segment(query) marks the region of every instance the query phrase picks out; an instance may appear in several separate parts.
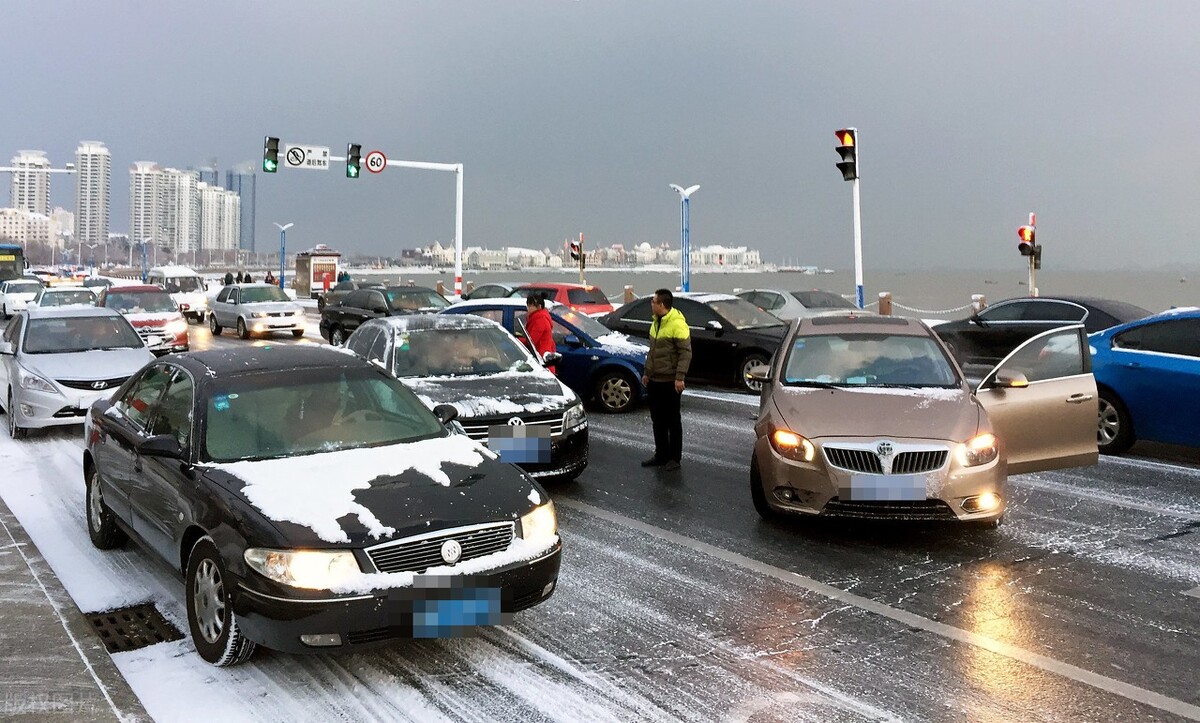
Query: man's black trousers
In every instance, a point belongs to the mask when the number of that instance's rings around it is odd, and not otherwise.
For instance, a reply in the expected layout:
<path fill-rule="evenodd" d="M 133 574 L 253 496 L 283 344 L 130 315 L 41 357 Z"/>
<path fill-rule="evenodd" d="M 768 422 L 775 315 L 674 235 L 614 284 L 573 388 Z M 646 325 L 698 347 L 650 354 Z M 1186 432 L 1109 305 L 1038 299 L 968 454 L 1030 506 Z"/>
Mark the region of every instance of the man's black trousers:
<path fill-rule="evenodd" d="M 681 461 L 682 449 L 681 395 L 675 391 L 675 381 L 650 381 L 648 388 L 648 401 L 652 419 L 656 459 L 663 461 Z"/>

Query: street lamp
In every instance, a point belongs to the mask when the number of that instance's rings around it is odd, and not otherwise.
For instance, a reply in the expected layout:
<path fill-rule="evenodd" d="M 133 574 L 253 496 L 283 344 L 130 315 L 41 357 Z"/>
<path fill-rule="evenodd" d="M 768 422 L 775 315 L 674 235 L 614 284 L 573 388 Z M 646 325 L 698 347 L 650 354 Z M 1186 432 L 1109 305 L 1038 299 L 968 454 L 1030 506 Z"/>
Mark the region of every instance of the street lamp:
<path fill-rule="evenodd" d="M 96 271 L 95 266 L 95 258 L 94 249 L 101 244 L 95 243 L 86 243 L 81 245 L 86 245 L 90 251 L 90 263 L 91 269 L 90 276 L 94 276 Z M 80 265 L 82 265 L 82 259 L 80 259 Z"/>
<path fill-rule="evenodd" d="M 690 196 L 699 189 L 700 185 L 694 185 L 685 189 L 674 183 L 668 186 L 679 194 L 681 201 L 681 286 L 682 292 L 690 292 Z"/>
<path fill-rule="evenodd" d="M 279 286 L 282 291 L 285 287 L 285 270 L 286 238 L 286 230 L 294 225 L 294 223 L 289 223 L 282 225 L 278 223 L 273 223 L 280 231 L 280 272 L 278 280 Z"/>

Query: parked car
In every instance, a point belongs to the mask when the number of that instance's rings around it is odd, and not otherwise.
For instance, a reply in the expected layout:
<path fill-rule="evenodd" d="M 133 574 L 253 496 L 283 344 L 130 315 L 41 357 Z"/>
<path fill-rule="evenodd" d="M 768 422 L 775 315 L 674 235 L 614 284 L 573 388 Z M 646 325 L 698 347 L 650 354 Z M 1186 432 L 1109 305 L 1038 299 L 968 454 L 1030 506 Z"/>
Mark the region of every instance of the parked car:
<path fill-rule="evenodd" d="M 933 331 L 920 320 L 874 316 L 831 316 L 793 321 L 779 353 L 769 367 L 761 367 L 753 373 L 764 385 L 750 472 L 752 504 L 764 519 L 780 514 L 957 521 L 996 526 L 1007 509 L 1006 479 L 1012 474 L 1094 464 L 1098 456 L 1095 441 L 1096 384 L 1091 373 L 1084 329 L 1080 324 L 1046 331 L 1019 345 L 972 390 Z"/>
<path fill-rule="evenodd" d="M 203 323 L 209 303 L 203 280 L 196 271 L 184 266 L 163 266 L 150 269 L 147 276 L 147 283 L 160 285 L 175 300 L 181 313 L 188 319 L 193 319 L 198 323 Z"/>
<path fill-rule="evenodd" d="M 81 283 L 83 287 L 97 290 L 97 294 L 101 290 L 111 287 L 113 284 L 112 280 L 107 278 L 92 276 L 84 279 Z"/>
<path fill-rule="evenodd" d="M 547 300 L 562 304 L 573 310 L 590 315 L 602 315 L 613 311 L 613 307 L 599 286 L 568 283 L 539 282 L 517 286 L 509 295 L 516 297 L 527 298 L 531 295 L 537 293 L 543 294 Z"/>
<path fill-rule="evenodd" d="M 547 305 L 552 320 L 552 333 L 561 358 L 555 365 L 556 375 L 583 399 L 594 399 L 601 410 L 611 413 L 631 412 L 647 392 L 641 383 L 648 347 L 640 341 L 631 340 L 623 334 L 609 330 L 593 318 L 550 301 Z M 444 309 L 443 314 L 470 314 L 490 319 L 502 325 L 519 340 L 528 345 L 525 324 L 527 309 L 525 300 L 516 298 L 494 298 L 462 302 Z"/>
<path fill-rule="evenodd" d="M 0 315 L 3 319 L 7 319 L 26 308 L 36 297 L 42 286 L 39 280 L 31 279 L 12 279 L 0 283 Z"/>
<path fill-rule="evenodd" d="M 376 281 L 364 281 L 348 280 L 339 282 L 330 288 L 329 292 L 323 293 L 317 296 L 318 306 L 318 310 L 322 310 L 325 306 L 339 301 L 344 298 L 353 291 L 365 288 L 384 288 L 384 283 Z"/>
<path fill-rule="evenodd" d="M 815 289 L 803 291 L 784 291 L 772 289 L 751 289 L 736 293 L 737 296 L 785 321 L 822 315 L 852 312 L 862 312 L 850 301 L 837 293 Z"/>
<path fill-rule="evenodd" d="M 1125 451 L 1137 440 L 1196 446 L 1200 446 L 1200 351 L 1200 308 L 1175 309 L 1092 334 L 1089 338 L 1093 360 L 1093 370 L 1099 391 L 1098 443 L 1101 454 L 1118 454 Z"/>
<path fill-rule="evenodd" d="M 146 345 L 156 354 L 189 351 L 188 322 L 179 310 L 175 301 L 158 285 L 133 285 L 106 288 L 101 291 L 97 301 L 98 306 L 112 308 L 126 317 Z"/>
<path fill-rule="evenodd" d="M 319 327 L 321 335 L 333 345 L 341 346 L 360 325 L 371 319 L 383 317 L 419 313 L 434 313 L 448 306 L 449 302 L 434 289 L 415 286 L 392 286 L 384 288 L 369 287 L 353 291 L 338 301 L 327 305 L 322 309 Z"/>
<path fill-rule="evenodd" d="M 253 334 L 267 334 L 278 331 L 290 331 L 295 338 L 303 337 L 305 329 L 304 309 L 287 296 L 283 290 L 276 286 L 262 283 L 224 285 L 213 302 L 209 315 L 210 332 L 215 336 L 221 334 L 225 327 L 235 328 L 238 336 L 246 340 Z"/>
<path fill-rule="evenodd" d="M 96 302 L 96 295 L 92 290 L 79 286 L 47 286 L 40 289 L 30 305 L 44 307 L 71 306 L 94 306 Z"/>
<path fill-rule="evenodd" d="M 212 665 L 227 666 L 248 660 L 258 645 L 289 653 L 319 653 L 381 646 L 398 638 L 459 636 L 472 626 L 501 624 L 507 615 L 544 602 L 555 590 L 561 555 L 554 504 L 536 482 L 465 436 L 447 431 L 454 410 L 440 407 L 438 417 L 391 375 L 360 359 L 322 346 L 270 346 L 169 355 L 146 367 L 113 395 L 92 405 L 84 432 L 85 515 L 91 541 L 100 549 L 116 548 L 132 537 L 183 574 L 188 625 L 197 654 Z"/>
<path fill-rule="evenodd" d="M 537 358 L 496 322 L 471 315 L 422 315 L 376 318 L 365 323 L 349 338 L 346 349 L 391 371 L 431 409 L 449 403 L 458 410 L 458 421 L 468 436 L 500 452 L 511 441 L 518 426 L 526 440 L 533 440 L 538 452 L 528 457 L 516 456 L 514 461 L 533 478 L 575 479 L 588 465 L 587 417 L 578 396 L 549 372 Z"/>
<path fill-rule="evenodd" d="M 761 386 L 747 376 L 752 368 L 766 363 L 775 352 L 786 330 L 786 322 L 731 294 L 703 293 L 680 293 L 674 295 L 674 307 L 684 315 L 691 331 L 692 359 L 688 378 L 735 386 L 756 394 Z M 598 320 L 607 328 L 633 336 L 648 339 L 652 318 L 649 296 L 625 305 Z"/>
<path fill-rule="evenodd" d="M 507 297 L 511 295 L 514 289 L 514 285 L 503 283 L 489 283 L 476 286 L 469 293 L 464 293 L 461 297 L 462 301 L 501 298 Z"/>
<path fill-rule="evenodd" d="M 113 310 L 84 306 L 58 308 L 32 307 L 17 315 L 7 326 L 0 342 L 0 387 L 10 435 L 14 438 L 25 437 L 29 429 L 82 423 L 92 401 L 110 394 L 132 374 L 154 358 L 127 320 Z"/>
<path fill-rule="evenodd" d="M 996 303 L 965 319 L 938 324 L 934 329 L 961 364 L 994 366 L 1023 341 L 1049 329 L 1070 324 L 1082 323 L 1089 334 L 1123 323 L 1148 316 L 1152 312 L 1124 302 L 1086 297 L 1056 296 L 1015 298 Z"/>

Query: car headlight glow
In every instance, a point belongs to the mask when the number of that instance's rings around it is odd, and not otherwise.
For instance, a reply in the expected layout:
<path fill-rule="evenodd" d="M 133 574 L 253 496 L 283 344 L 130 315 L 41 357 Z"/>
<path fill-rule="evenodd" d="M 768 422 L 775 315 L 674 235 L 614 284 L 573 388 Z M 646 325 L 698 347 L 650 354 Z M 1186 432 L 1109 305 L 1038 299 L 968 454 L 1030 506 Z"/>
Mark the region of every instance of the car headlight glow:
<path fill-rule="evenodd" d="M 329 589 L 347 581 L 362 572 L 352 552 L 347 551 L 299 550 L 278 550 L 258 548 L 246 549 L 243 557 L 250 567 L 271 580 L 293 587 L 309 589 Z"/>
<path fill-rule="evenodd" d="M 564 416 L 564 430 L 571 431 L 586 426 L 587 422 L 585 412 L 582 404 L 577 403 L 568 408 Z"/>
<path fill-rule="evenodd" d="M 781 428 L 777 428 L 772 431 L 769 438 L 772 447 L 781 455 L 798 461 L 812 462 L 815 457 L 815 446 L 803 436 L 789 430 Z"/>
<path fill-rule="evenodd" d="M 48 381 L 39 376 L 24 369 L 20 369 L 19 377 L 21 387 L 28 390 L 52 393 L 58 394 L 57 388 Z"/>
<path fill-rule="evenodd" d="M 961 465 L 967 467 L 977 466 L 988 463 L 996 459 L 998 455 L 998 446 L 996 437 L 992 434 L 986 433 L 977 436 L 958 446 L 957 451 L 957 458 Z"/>
<path fill-rule="evenodd" d="M 521 536 L 524 540 L 534 542 L 549 542 L 557 533 L 557 519 L 554 505 L 552 501 L 548 501 L 521 516 Z"/>
<path fill-rule="evenodd" d="M 265 318 L 268 316 L 268 312 L 264 312 L 258 311 L 260 312 L 253 312 L 249 315 L 253 318 Z"/>

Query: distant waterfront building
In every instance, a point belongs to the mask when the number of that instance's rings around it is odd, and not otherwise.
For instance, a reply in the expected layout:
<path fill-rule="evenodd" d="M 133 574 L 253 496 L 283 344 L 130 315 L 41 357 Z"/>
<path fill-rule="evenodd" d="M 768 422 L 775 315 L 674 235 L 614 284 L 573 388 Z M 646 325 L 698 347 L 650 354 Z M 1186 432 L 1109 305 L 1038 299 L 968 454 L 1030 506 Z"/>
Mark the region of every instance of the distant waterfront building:
<path fill-rule="evenodd" d="M 226 175 L 226 189 L 236 194 L 240 199 L 240 227 L 238 247 L 243 251 L 255 252 L 255 174 L 249 170 L 229 170 Z"/>
<path fill-rule="evenodd" d="M 74 243 L 102 244 L 106 242 L 108 234 L 111 175 L 111 154 L 104 144 L 98 141 L 83 141 L 76 150 L 76 209 Z"/>
<path fill-rule="evenodd" d="M 49 173 L 50 163 L 43 151 L 33 150 L 21 150 L 11 159 L 10 166 L 21 170 L 11 171 L 10 202 L 11 207 L 24 209 L 32 213 L 49 215 Z"/>
<path fill-rule="evenodd" d="M 68 211 L 60 207 L 55 207 L 51 212 L 49 216 L 50 220 L 50 237 L 54 244 L 59 248 L 65 247 L 66 239 L 73 235 L 75 224 L 75 214 Z"/>
<path fill-rule="evenodd" d="M 209 166 L 198 168 L 198 179 L 200 183 L 204 183 L 213 187 L 219 187 L 219 172 L 216 168 Z"/>
<path fill-rule="evenodd" d="M 196 252 L 199 248 L 200 224 L 199 209 L 198 174 L 193 171 L 185 171 L 172 168 L 162 169 L 162 208 L 161 225 L 163 233 L 159 243 L 174 252 L 177 257 Z"/>
<path fill-rule="evenodd" d="M 130 240 L 141 243 L 148 240 L 161 245 L 164 236 L 162 223 L 163 209 L 163 178 L 161 170 L 158 165 L 151 161 L 137 161 L 130 168 L 129 210 L 130 214 L 129 229 Z"/>
<path fill-rule="evenodd" d="M 0 212 L 0 240 L 27 245 L 33 243 L 48 243 L 50 239 L 50 218 L 42 213 L 32 213 L 23 208 L 2 208 Z"/>
<path fill-rule="evenodd" d="M 221 251 L 236 249 L 239 230 L 239 199 L 235 193 L 204 183 L 198 183 L 197 190 L 199 199 L 200 235 L 199 249 L 210 251 L 217 250 Z"/>

